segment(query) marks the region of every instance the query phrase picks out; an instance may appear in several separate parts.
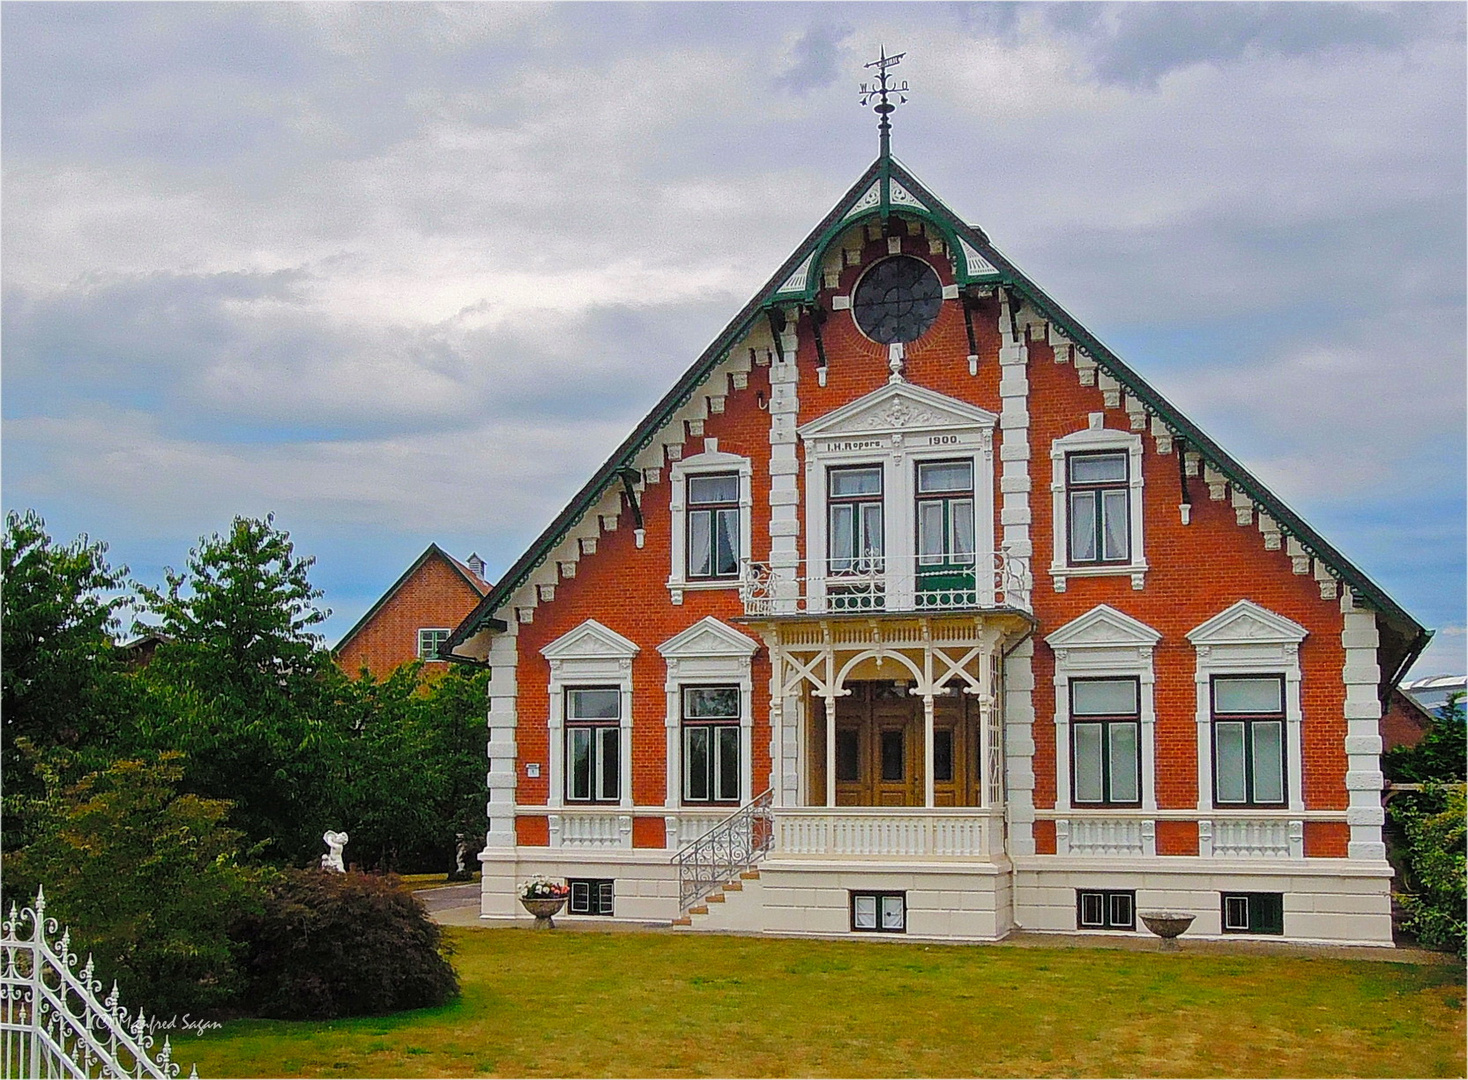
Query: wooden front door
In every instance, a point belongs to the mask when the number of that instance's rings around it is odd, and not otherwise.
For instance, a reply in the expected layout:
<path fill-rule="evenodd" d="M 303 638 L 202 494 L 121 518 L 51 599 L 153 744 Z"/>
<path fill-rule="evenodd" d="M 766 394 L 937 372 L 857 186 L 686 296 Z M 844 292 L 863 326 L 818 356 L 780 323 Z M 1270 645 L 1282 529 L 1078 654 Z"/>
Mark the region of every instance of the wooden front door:
<path fill-rule="evenodd" d="M 842 806 L 919 806 L 923 805 L 922 722 L 922 700 L 908 696 L 905 687 L 898 689 L 890 682 L 859 682 L 850 684 L 851 694 L 837 700 L 836 731 L 836 804 Z M 824 798 L 824 722 L 812 723 L 813 798 Z"/>

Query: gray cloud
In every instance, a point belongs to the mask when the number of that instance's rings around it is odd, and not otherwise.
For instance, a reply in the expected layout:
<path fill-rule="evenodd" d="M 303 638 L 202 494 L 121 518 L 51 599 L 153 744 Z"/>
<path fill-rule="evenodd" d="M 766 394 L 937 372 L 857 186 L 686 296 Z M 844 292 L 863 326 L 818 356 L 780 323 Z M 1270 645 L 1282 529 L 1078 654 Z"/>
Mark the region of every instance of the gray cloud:
<path fill-rule="evenodd" d="M 58 529 L 102 534 L 136 567 L 177 560 L 190 541 L 237 511 L 275 509 L 320 556 L 344 625 L 432 538 L 507 564 L 781 260 L 876 153 L 874 124 L 853 99 L 878 44 L 901 51 L 914 99 L 897 114 L 896 152 L 1049 291 L 1265 476 L 1425 619 L 1461 624 L 1465 15 L 1459 5 L 1151 5 L 335 4 L 139 5 L 7 5 L 0 49 L 4 144 L 4 475 L 7 505 L 39 504 Z M 1395 514 L 1427 528 L 1407 568 L 1383 541 Z"/>

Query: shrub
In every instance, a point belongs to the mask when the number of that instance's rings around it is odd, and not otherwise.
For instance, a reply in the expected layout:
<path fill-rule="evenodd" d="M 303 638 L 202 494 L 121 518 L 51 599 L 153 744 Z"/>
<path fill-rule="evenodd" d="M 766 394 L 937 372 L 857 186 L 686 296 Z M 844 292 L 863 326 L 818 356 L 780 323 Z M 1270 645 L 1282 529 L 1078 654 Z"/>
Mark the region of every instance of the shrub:
<path fill-rule="evenodd" d="M 430 920 L 420 901 L 393 876 L 308 870 L 284 870 L 270 880 L 262 913 L 239 919 L 232 932 L 246 949 L 244 1004 L 254 1015 L 283 1019 L 324 1019 L 360 1015 L 376 1015 L 445 1003 L 458 994 L 457 976 L 447 958 L 448 948 L 438 925 Z"/>
<path fill-rule="evenodd" d="M 1465 957 L 1465 907 L 1468 903 L 1468 870 L 1465 866 L 1465 785 L 1428 781 L 1420 794 L 1402 796 L 1390 806 L 1393 818 L 1402 828 L 1407 840 L 1407 892 L 1399 896 L 1406 915 L 1405 925 L 1425 946 L 1454 952 Z"/>
<path fill-rule="evenodd" d="M 226 932 L 230 923 L 259 904 L 259 872 L 236 865 L 239 835 L 222 824 L 229 804 L 175 791 L 183 769 L 179 754 L 165 754 L 159 761 L 123 760 L 62 788 L 53 769 L 39 767 L 49 794 L 35 804 L 39 835 L 29 846 L 6 857 L 5 900 L 27 904 L 38 886 L 45 887 L 50 915 L 72 930 L 72 949 L 81 957 L 94 953 L 99 978 L 118 981 L 128 1005 L 154 1013 L 197 1011 L 229 1005 L 240 985 L 235 946 Z"/>

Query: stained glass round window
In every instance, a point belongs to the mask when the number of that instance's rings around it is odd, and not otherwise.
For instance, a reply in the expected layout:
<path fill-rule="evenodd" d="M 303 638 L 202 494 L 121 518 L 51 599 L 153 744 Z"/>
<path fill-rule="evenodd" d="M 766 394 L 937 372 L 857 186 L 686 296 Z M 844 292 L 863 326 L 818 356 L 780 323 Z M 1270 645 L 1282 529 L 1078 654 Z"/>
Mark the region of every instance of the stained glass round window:
<path fill-rule="evenodd" d="M 937 318 L 941 306 L 942 288 L 937 274 L 927 262 L 910 256 L 900 255 L 880 261 L 864 275 L 856 288 L 853 299 L 853 313 L 858 326 L 867 337 L 882 344 L 913 341 L 926 332 Z"/>

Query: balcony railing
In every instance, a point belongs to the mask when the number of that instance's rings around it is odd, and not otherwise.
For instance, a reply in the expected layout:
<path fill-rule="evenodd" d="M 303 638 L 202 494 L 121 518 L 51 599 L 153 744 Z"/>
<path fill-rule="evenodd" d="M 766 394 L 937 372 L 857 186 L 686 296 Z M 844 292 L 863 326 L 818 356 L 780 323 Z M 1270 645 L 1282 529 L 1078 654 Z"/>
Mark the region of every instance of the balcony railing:
<path fill-rule="evenodd" d="M 831 559 L 813 575 L 804 561 L 792 568 L 772 567 L 769 563 L 745 561 L 740 591 L 747 617 L 802 614 L 895 613 L 925 613 L 991 609 L 1007 607 L 1028 611 L 1031 605 L 1032 578 L 1027 561 L 996 553 L 965 566 L 927 565 L 916 559 L 906 566 L 878 555 L 855 559 Z"/>

